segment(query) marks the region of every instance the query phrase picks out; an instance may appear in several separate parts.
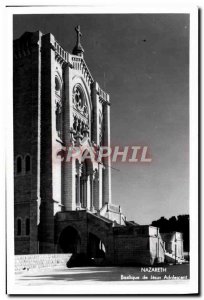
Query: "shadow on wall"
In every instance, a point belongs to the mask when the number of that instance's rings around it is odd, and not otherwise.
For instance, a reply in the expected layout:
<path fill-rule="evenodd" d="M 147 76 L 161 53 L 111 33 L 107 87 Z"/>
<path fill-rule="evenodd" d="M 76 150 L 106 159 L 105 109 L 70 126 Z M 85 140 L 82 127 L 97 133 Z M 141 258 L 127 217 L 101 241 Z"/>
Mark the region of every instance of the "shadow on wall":
<path fill-rule="evenodd" d="M 143 281 L 141 274 L 141 268 L 139 267 L 84 267 L 86 268 L 81 267 L 81 268 L 62 270 L 57 270 L 49 269 L 44 273 L 31 274 L 27 273 L 23 273 L 19 280 L 24 282 L 30 285 L 43 285 L 43 286 L 49 282 L 53 281 L 52 285 L 53 284 L 57 284 L 61 281 L 66 283 L 73 281 L 117 281 L 121 282 L 121 275 L 127 276 L 132 275 L 136 277 L 139 276 L 139 280 Z M 169 276 L 187 276 L 187 279 L 189 279 L 189 267 L 188 263 L 183 265 L 174 265 L 166 267 L 168 272 L 162 273 L 162 279 L 163 279 L 164 275 Z M 151 275 L 156 276 L 161 275 L 161 273 L 156 272 L 152 272 Z M 147 272 L 146 274 L 150 280 L 150 273 Z M 128 281 L 132 281 L 131 277 Z"/>
<path fill-rule="evenodd" d="M 100 266 L 105 265 L 105 259 L 104 257 L 98 258 L 91 258 L 86 255 L 86 254 L 80 253 L 82 254 L 72 254 L 71 258 L 68 260 L 66 266 L 69 268 L 77 267 L 92 266 Z"/>

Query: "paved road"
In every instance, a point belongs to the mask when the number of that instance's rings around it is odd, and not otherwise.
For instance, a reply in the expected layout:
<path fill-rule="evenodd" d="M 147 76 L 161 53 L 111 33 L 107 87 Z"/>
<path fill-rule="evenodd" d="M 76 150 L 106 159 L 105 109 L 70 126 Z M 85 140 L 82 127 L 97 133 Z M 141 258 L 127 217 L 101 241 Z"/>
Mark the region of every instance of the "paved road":
<path fill-rule="evenodd" d="M 16 274 L 16 284 L 25 286 L 54 285 L 64 285 L 68 283 L 78 283 L 76 282 L 85 283 L 94 282 L 121 281 L 121 278 L 126 281 L 127 280 L 144 280 L 144 275 L 146 280 L 158 280 L 171 279 L 178 280 L 180 275 L 183 277 L 179 279 L 188 279 L 189 277 L 189 267 L 188 263 L 183 265 L 175 265 L 163 267 L 161 268 L 166 268 L 166 270 L 156 272 L 155 270 L 149 269 L 142 269 L 139 267 L 79 267 L 70 269 L 63 267 L 48 268 L 46 269 L 32 270 L 20 272 Z"/>

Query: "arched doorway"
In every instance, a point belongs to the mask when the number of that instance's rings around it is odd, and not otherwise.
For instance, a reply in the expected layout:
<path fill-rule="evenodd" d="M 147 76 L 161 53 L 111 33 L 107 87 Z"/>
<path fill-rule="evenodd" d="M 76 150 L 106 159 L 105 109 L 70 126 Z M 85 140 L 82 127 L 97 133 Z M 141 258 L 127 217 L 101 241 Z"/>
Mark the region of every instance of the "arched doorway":
<path fill-rule="evenodd" d="M 88 256 L 92 258 L 96 258 L 103 259 L 104 261 L 106 254 L 106 250 L 105 246 L 101 240 L 95 235 L 91 233 L 89 233 L 88 240 Z"/>
<path fill-rule="evenodd" d="M 89 158 L 90 156 L 88 150 L 85 150 L 82 156 L 83 159 L 83 157 L 87 157 L 80 162 L 76 159 L 76 187 L 75 185 L 76 191 L 76 206 L 81 208 L 87 208 L 91 210 L 94 208 L 93 198 L 94 182 L 96 172 L 97 171 L 93 169 L 93 163 L 91 159 Z"/>
<path fill-rule="evenodd" d="M 76 253 L 80 253 L 80 248 L 81 240 L 79 235 L 76 229 L 71 226 L 67 226 L 62 232 L 59 239 L 59 245 L 64 253 L 70 253 L 74 254 Z"/>

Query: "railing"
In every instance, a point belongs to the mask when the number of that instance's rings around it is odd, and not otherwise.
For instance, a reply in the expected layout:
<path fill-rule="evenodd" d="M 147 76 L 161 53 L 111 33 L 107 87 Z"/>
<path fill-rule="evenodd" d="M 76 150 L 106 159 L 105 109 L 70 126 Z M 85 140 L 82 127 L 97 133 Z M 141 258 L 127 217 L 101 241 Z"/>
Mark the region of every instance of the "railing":
<path fill-rule="evenodd" d="M 108 99 L 108 94 L 105 92 L 98 86 L 98 90 L 99 98 L 100 98 L 106 101 L 106 102 L 110 101 Z"/>
<path fill-rule="evenodd" d="M 83 58 L 75 56 L 72 56 L 71 59 L 71 63 L 74 69 L 76 70 L 80 70 L 82 73 L 84 78 L 89 85 L 94 81 L 90 71 L 89 70 L 84 60 L 83 59 Z"/>
<path fill-rule="evenodd" d="M 109 210 L 116 213 L 120 213 L 120 206 L 112 204 L 107 204 L 107 210 Z"/>
<path fill-rule="evenodd" d="M 68 55 L 67 51 L 64 50 L 55 39 L 54 46 L 55 44 L 55 50 L 58 55 L 65 61 L 68 62 Z"/>

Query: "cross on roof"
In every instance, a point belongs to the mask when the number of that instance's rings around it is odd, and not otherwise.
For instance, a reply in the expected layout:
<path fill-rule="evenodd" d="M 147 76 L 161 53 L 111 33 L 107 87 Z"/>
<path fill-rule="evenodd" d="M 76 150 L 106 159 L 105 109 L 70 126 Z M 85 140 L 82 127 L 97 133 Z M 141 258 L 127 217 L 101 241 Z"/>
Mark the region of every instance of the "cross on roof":
<path fill-rule="evenodd" d="M 80 30 L 80 25 L 79 25 L 75 27 L 75 30 L 77 34 L 77 38 L 76 45 L 74 48 L 72 53 L 76 55 L 84 57 L 83 56 L 83 54 L 84 50 L 82 46 L 80 40 L 80 36 L 81 38 L 82 34 Z"/>
<path fill-rule="evenodd" d="M 79 39 L 81 35 L 82 37 L 82 33 L 80 31 L 80 25 L 79 25 L 75 27 L 75 31 L 77 32 L 77 36 Z"/>

